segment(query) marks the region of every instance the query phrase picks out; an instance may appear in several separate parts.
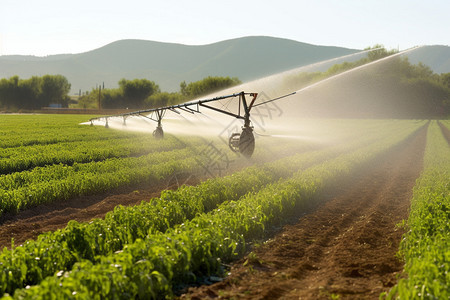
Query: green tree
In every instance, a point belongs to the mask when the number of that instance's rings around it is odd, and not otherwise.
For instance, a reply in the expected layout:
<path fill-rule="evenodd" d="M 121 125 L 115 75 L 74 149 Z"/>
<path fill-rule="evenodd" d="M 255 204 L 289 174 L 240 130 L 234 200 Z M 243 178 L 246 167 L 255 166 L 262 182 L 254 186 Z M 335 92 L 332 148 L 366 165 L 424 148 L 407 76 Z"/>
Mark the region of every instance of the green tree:
<path fill-rule="evenodd" d="M 64 76 L 60 75 L 45 75 L 42 77 L 34 76 L 28 79 L 21 79 L 17 76 L 14 76 L 8 79 L 0 79 L 0 102 L 7 110 L 16 109 L 39 109 L 51 103 L 61 104 L 63 106 L 67 106 L 69 99 L 70 84 Z"/>
<path fill-rule="evenodd" d="M 438 75 L 433 72 L 431 68 L 421 63 L 414 65 L 410 63 L 408 57 L 395 56 L 347 76 L 347 81 L 345 77 L 336 85 L 329 83 L 327 88 L 335 91 L 332 97 L 316 97 L 322 101 L 317 107 L 327 106 L 334 116 L 348 116 L 357 117 L 361 116 L 399 118 L 422 118 L 447 117 L 450 113 L 450 73 Z M 299 89 L 313 83 L 381 58 L 394 54 L 395 50 L 388 51 L 383 48 L 378 49 L 380 45 L 376 45 L 367 49 L 377 49 L 368 53 L 366 57 L 354 62 L 346 62 L 334 65 L 324 72 L 304 73 L 293 74 L 285 77 L 284 82 L 286 92 Z M 338 106 L 333 106 L 335 102 L 326 99 L 341 99 Z M 335 95 L 346 89 L 353 92 Z"/>
<path fill-rule="evenodd" d="M 228 77 L 215 77 L 209 76 L 199 81 L 193 82 L 188 84 L 184 81 L 180 83 L 180 90 L 181 94 L 189 99 L 195 98 L 196 97 L 201 96 L 230 87 L 235 86 L 241 83 L 239 79 L 235 77 L 232 78 Z"/>
<path fill-rule="evenodd" d="M 145 100 L 145 106 L 151 108 L 156 108 L 161 107 L 178 104 L 183 102 L 186 99 L 179 93 L 174 93 L 162 92 L 160 93 L 154 94 L 149 97 Z"/>
<path fill-rule="evenodd" d="M 14 76 L 6 80 L 5 78 L 0 80 L 0 101 L 5 108 L 8 109 L 14 108 L 18 108 L 17 101 L 19 97 L 19 78 L 18 76 Z"/>
<path fill-rule="evenodd" d="M 450 73 L 442 73 L 440 76 L 440 80 L 443 85 L 450 89 Z"/>
<path fill-rule="evenodd" d="M 69 100 L 68 94 L 70 90 L 71 85 L 66 78 L 62 75 L 43 75 L 41 85 L 40 104 L 43 106 L 47 106 L 52 103 L 56 104 L 60 104 L 64 107 L 66 107 Z"/>
<path fill-rule="evenodd" d="M 28 79 L 19 81 L 19 99 L 17 99 L 18 106 L 25 109 L 39 109 L 43 106 L 40 102 L 40 98 L 42 93 L 42 77 L 34 76 Z"/>
<path fill-rule="evenodd" d="M 78 107 L 84 109 L 97 109 L 99 108 L 98 97 L 98 89 L 92 89 L 92 91 L 91 92 L 87 92 L 83 95 L 79 97 L 78 102 Z M 103 99 L 102 101 L 102 107 L 103 105 Z M 102 94 L 103 96 L 103 92 L 102 90 Z"/>
<path fill-rule="evenodd" d="M 121 79 L 119 82 L 119 88 L 123 96 L 126 106 L 132 108 L 140 108 L 143 106 L 145 99 L 154 94 L 160 92 L 160 88 L 155 82 L 145 79 L 137 79 L 131 80 Z"/>
<path fill-rule="evenodd" d="M 127 103 L 125 102 L 123 92 L 119 89 L 103 89 L 101 93 L 101 98 L 102 108 L 117 109 L 127 108 Z M 95 94 L 98 100 L 98 90 L 95 90 Z"/>
<path fill-rule="evenodd" d="M 389 51 L 382 45 L 380 44 L 375 44 L 374 46 L 365 48 L 364 50 L 366 50 L 377 49 L 367 53 L 367 58 L 369 61 L 369 62 L 373 61 L 389 56 L 398 52 L 398 51 L 394 49 Z"/>

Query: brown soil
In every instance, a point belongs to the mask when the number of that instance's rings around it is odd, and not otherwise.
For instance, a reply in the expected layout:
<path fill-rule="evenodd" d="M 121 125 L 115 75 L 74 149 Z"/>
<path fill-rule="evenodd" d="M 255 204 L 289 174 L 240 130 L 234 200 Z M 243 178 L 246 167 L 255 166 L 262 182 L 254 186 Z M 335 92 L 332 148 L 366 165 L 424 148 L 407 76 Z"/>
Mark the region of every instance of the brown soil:
<path fill-rule="evenodd" d="M 143 201 L 147 201 L 155 197 L 159 197 L 162 191 L 166 189 L 176 189 L 183 184 L 190 185 L 195 185 L 202 181 L 207 179 L 212 174 L 204 172 L 198 174 L 182 173 L 176 174 L 163 181 L 156 184 L 149 184 L 145 186 L 120 188 L 112 190 L 106 193 L 78 197 L 64 201 L 56 201 L 52 203 L 40 205 L 17 213 L 6 213 L 0 217 L 0 249 L 11 246 L 11 239 L 14 238 L 14 244 L 19 245 L 30 239 L 36 239 L 38 235 L 45 232 L 57 230 L 65 227 L 69 221 L 74 220 L 80 222 L 88 222 L 95 218 L 102 218 L 117 205 L 122 205 L 127 206 L 139 204 Z M 253 161 L 247 160 L 241 160 L 229 166 L 219 174 L 214 174 L 214 176 L 224 176 L 242 169 L 251 165 Z"/>
<path fill-rule="evenodd" d="M 403 268 L 403 264 L 396 256 L 401 238 L 404 231 L 398 224 L 408 217 L 412 189 L 421 171 L 426 140 L 426 130 L 422 129 L 418 134 L 375 163 L 362 174 L 354 177 L 351 184 L 342 186 L 336 190 L 334 195 L 312 212 L 300 218 L 296 224 L 287 225 L 270 240 L 261 246 L 253 249 L 253 253 L 233 265 L 227 278 L 216 284 L 191 289 L 180 298 L 196 299 L 330 299 L 378 299 L 380 294 L 389 290 L 395 283 Z"/>
<path fill-rule="evenodd" d="M 6 213 L 0 217 L 0 249 L 11 246 L 11 239 L 14 238 L 14 244 L 19 245 L 27 240 L 36 238 L 40 234 L 46 232 L 64 228 L 71 219 L 80 222 L 87 222 L 95 218 L 102 218 L 117 205 L 122 205 L 126 206 L 139 204 L 143 201 L 147 201 L 155 197 L 159 197 L 162 190 L 169 189 L 176 189 L 183 184 L 190 185 L 195 185 L 208 178 L 212 174 L 204 172 L 198 174 L 182 173 L 176 174 L 163 181 L 156 184 L 149 184 L 145 186 L 119 188 L 105 193 L 79 197 L 65 201 L 56 201 L 52 203 L 40 205 L 17 213 L 18 214 Z M 240 170 L 251 165 L 254 161 L 250 160 L 240 159 L 213 176 L 224 176 Z M 295 147 L 284 154 L 288 155 L 295 152 Z M 277 158 L 274 155 L 270 160 Z"/>
<path fill-rule="evenodd" d="M 49 204 L 40 205 L 36 207 L 22 211 L 17 214 L 6 214 L 0 218 L 0 248 L 11 246 L 11 238 L 14 238 L 14 244 L 18 245 L 30 239 L 34 239 L 43 232 L 52 231 L 65 227 L 70 220 L 75 220 L 81 222 L 91 221 L 94 218 L 102 218 L 117 205 L 135 205 L 155 197 L 159 197 L 162 190 L 167 189 L 175 189 L 183 184 L 190 185 L 198 184 L 200 179 L 194 176 L 181 175 L 173 177 L 164 182 L 156 184 L 151 184 L 137 188 L 128 187 L 114 190 L 107 193 L 96 195 L 78 197 L 64 202 L 59 201 Z"/>

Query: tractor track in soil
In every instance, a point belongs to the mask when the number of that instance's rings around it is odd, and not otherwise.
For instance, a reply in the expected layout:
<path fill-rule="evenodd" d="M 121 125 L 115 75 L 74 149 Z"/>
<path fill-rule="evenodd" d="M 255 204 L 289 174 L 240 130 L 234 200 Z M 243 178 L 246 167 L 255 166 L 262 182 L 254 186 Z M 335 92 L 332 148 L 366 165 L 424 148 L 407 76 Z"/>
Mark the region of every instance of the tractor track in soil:
<path fill-rule="evenodd" d="M 378 299 L 380 294 L 387 291 L 395 284 L 403 269 L 403 262 L 396 257 L 404 229 L 396 225 L 408 218 L 413 187 L 423 168 L 423 158 L 426 141 L 426 125 L 404 143 L 373 163 L 362 174 L 357 174 L 349 181 L 325 196 L 322 203 L 309 213 L 298 219 L 296 224 L 286 225 L 264 244 L 253 249 L 253 256 L 248 256 L 233 264 L 229 276 L 222 281 L 208 286 L 192 287 L 180 298 L 187 299 L 330 299 Z"/>

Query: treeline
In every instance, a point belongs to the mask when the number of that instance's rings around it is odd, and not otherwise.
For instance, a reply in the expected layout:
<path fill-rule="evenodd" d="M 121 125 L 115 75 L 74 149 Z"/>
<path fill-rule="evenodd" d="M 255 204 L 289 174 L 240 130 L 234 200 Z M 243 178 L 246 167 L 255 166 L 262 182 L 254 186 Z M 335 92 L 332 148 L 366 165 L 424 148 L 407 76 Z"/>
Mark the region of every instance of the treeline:
<path fill-rule="evenodd" d="M 407 57 L 398 56 L 360 69 L 333 83 L 327 83 L 327 88 L 315 89 L 315 103 L 308 102 L 309 106 L 304 108 L 311 116 L 332 117 L 406 118 L 444 118 L 450 115 L 450 73 L 437 75 L 427 66 L 421 63 L 414 65 L 410 63 Z M 177 104 L 242 83 L 238 78 L 210 76 L 198 81 L 189 83 L 181 82 L 179 91 L 170 93 L 162 91 L 156 83 L 147 79 L 121 79 L 118 83 L 118 88 L 108 89 L 101 87 L 94 88 L 80 97 L 71 107 L 85 108 L 122 109 L 134 109 L 151 108 Z M 10 111 L 24 109 L 38 109 L 54 104 L 66 108 L 70 102 L 70 84 L 63 75 L 46 75 L 41 77 L 34 76 L 29 79 L 21 79 L 17 76 L 0 80 L 0 106 Z M 321 80 L 396 53 L 395 49 L 390 52 L 379 44 L 365 49 L 371 51 L 363 58 L 354 62 L 346 62 L 334 65 L 324 72 L 299 73 L 284 78 L 284 86 L 280 90 L 291 92 Z"/>
<path fill-rule="evenodd" d="M 164 106 L 173 105 L 220 90 L 240 84 L 241 82 L 238 78 L 222 77 L 215 77 L 209 76 L 199 81 L 193 82 L 188 84 L 184 81 L 180 83 L 180 91 L 171 93 L 167 92 L 162 92 L 159 87 L 155 82 L 145 79 L 139 79 L 129 80 L 123 79 L 118 82 L 119 87 L 114 89 L 104 89 L 98 88 L 94 89 L 89 93 L 80 97 L 78 103 L 81 108 L 97 108 L 99 105 L 99 100 L 101 108 L 116 109 L 120 109 L 127 108 L 134 109 L 160 107 Z"/>
<path fill-rule="evenodd" d="M 309 107 L 311 114 L 316 116 L 337 117 L 414 118 L 444 118 L 450 115 L 450 73 L 436 74 L 427 66 L 421 63 L 415 65 L 411 64 L 406 56 L 397 56 L 350 74 L 335 82 L 330 82 L 321 89 L 317 89 L 315 93 L 316 99 L 314 104 Z M 366 57 L 354 62 L 346 62 L 334 65 L 324 72 L 307 72 L 295 74 L 285 79 L 285 90 L 297 90 L 321 80 L 396 53 L 396 50 L 388 51 L 380 45 L 373 46 L 380 49 L 369 52 Z"/>
<path fill-rule="evenodd" d="M 157 107 L 176 104 L 226 88 L 242 83 L 239 79 L 227 77 L 208 77 L 196 82 L 192 82 L 188 84 L 184 81 L 180 84 L 180 91 L 172 93 L 162 92 L 156 83 L 147 79 L 132 79 L 134 80 L 121 79 L 118 83 L 119 87 L 112 89 L 105 89 L 101 87 L 94 88 L 90 91 L 79 97 L 77 103 L 70 99 L 69 94 L 71 85 L 65 77 L 61 75 L 45 75 L 41 77 L 35 76 L 28 79 L 21 79 L 17 76 L 0 80 L 0 107 L 8 111 L 25 110 L 35 110 L 52 105 L 59 107 L 68 107 L 71 102 L 73 107 L 84 108 L 104 108 L 123 109 L 127 108 L 134 109 Z"/>
<path fill-rule="evenodd" d="M 407 57 L 397 57 L 387 64 L 381 65 L 378 69 L 374 70 L 374 79 L 379 87 L 383 87 L 383 91 L 384 99 L 380 99 L 380 103 L 393 103 L 400 113 L 397 114 L 393 113 L 390 117 L 413 118 L 445 118 L 450 116 L 450 73 L 438 74 L 434 73 L 429 67 L 421 63 L 414 65 L 410 63 Z"/>
<path fill-rule="evenodd" d="M 67 107 L 69 100 L 68 94 L 70 90 L 71 86 L 67 79 L 61 75 L 45 75 L 41 77 L 35 76 L 28 79 L 20 79 L 17 75 L 7 79 L 0 79 L 0 103 L 6 110 L 27 109 L 34 110 L 54 104 L 63 107 Z"/>
<path fill-rule="evenodd" d="M 327 70 L 323 72 L 303 72 L 295 74 L 290 76 L 285 79 L 285 84 L 291 88 L 299 89 L 303 87 L 319 81 L 332 76 L 346 71 L 366 64 L 383 58 L 397 53 L 397 50 L 391 50 L 389 51 L 382 45 L 377 44 L 372 47 L 368 47 L 363 50 L 373 50 L 369 52 L 368 51 L 367 56 L 353 62 L 345 62 L 338 64 L 333 65 Z"/>

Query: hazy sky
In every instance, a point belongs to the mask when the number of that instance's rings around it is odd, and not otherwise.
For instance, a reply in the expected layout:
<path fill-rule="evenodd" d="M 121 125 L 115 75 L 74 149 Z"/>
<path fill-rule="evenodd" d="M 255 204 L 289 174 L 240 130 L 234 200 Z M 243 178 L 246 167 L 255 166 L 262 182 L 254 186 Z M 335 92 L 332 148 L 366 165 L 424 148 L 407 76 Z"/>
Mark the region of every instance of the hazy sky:
<path fill-rule="evenodd" d="M 213 43 L 222 40 L 253 35 L 262 35 L 293 39 L 297 41 L 320 45 L 329 45 L 360 49 L 379 43 L 385 45 L 389 49 L 398 47 L 402 50 L 417 45 L 450 45 L 450 0 L 269 0 L 220 0 L 129 0 L 125 1 L 107 0 L 0 0 L 0 55 L 19 54 L 28 54 L 41 56 L 64 53 L 78 53 L 91 50 L 121 39 L 140 39 L 196 45 Z"/>

